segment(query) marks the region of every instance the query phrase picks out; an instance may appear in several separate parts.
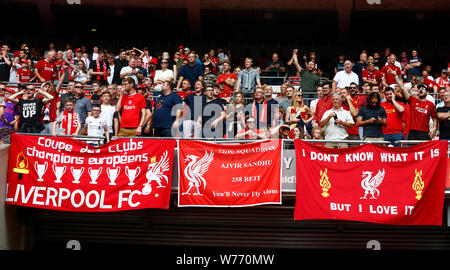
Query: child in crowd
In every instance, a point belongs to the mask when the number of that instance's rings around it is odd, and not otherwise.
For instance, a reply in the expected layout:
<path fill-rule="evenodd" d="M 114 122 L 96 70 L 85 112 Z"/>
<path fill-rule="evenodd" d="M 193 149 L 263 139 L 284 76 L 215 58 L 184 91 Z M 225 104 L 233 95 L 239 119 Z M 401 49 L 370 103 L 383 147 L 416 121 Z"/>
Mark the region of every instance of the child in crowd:
<path fill-rule="evenodd" d="M 81 124 L 79 120 L 79 115 L 74 111 L 75 103 L 74 98 L 67 98 L 65 105 L 65 111 L 61 112 L 55 121 L 56 122 L 53 126 L 52 132 L 53 136 L 60 135 L 78 135 L 81 128 Z M 56 127 L 59 126 L 59 129 Z"/>
<path fill-rule="evenodd" d="M 82 134 L 87 134 L 87 136 L 93 137 L 97 137 L 101 138 L 105 135 L 106 139 L 106 143 L 110 141 L 110 138 L 108 129 L 108 125 L 105 119 L 100 117 L 101 111 L 101 105 L 99 104 L 93 104 L 92 109 L 92 116 L 87 117 L 86 120 L 85 125 L 83 128 Z M 88 141 L 87 143 L 93 146 L 99 146 L 99 142 L 97 141 Z"/>

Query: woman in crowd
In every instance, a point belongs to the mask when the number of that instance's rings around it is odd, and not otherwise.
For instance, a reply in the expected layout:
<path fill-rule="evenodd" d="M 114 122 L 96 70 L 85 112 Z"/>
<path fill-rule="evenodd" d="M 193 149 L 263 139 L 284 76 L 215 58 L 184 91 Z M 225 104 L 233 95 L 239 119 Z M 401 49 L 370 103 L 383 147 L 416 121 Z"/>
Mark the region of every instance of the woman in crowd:
<path fill-rule="evenodd" d="M 74 69 L 72 73 L 72 77 L 75 82 L 81 82 L 79 83 L 85 84 L 89 82 L 90 80 L 89 74 L 88 72 L 84 61 L 79 61 L 78 60 L 76 69 Z"/>

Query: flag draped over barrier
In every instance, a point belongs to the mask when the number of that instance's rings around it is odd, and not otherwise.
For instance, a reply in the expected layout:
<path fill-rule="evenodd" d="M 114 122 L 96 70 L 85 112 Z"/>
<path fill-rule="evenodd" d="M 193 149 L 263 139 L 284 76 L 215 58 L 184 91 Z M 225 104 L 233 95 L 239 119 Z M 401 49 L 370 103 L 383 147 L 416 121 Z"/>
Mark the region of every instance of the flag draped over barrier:
<path fill-rule="evenodd" d="M 237 206 L 249 206 L 265 204 L 281 204 L 281 162 L 282 140 L 269 140 L 259 142 L 243 144 L 228 144 L 224 145 L 197 141 L 179 141 L 179 206 L 208 206 L 212 207 Z"/>
<path fill-rule="evenodd" d="M 99 147 L 93 147 L 85 143 L 66 137 L 50 137 L 13 134 L 11 138 L 11 145 L 8 170 L 8 187 L 6 203 L 16 205 L 66 211 L 95 212 L 116 211 L 149 208 L 159 208 L 168 209 L 170 196 L 173 158 L 176 141 L 172 140 L 118 139 Z"/>
<path fill-rule="evenodd" d="M 380 146 L 370 144 L 342 149 L 330 149 L 318 146 L 299 140 L 295 140 L 297 177 L 296 200 L 294 215 L 294 220 L 319 219 L 336 219 L 399 225 L 441 225 L 442 221 L 446 176 L 447 153 L 448 145 L 446 141 L 432 141 L 406 148 L 396 148 Z"/>

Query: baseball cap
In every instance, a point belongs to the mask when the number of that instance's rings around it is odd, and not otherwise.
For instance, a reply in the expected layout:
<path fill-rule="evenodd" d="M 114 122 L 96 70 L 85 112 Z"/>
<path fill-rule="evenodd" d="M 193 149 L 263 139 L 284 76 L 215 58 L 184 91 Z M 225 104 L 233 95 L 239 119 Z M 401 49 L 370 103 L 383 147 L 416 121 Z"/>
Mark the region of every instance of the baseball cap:
<path fill-rule="evenodd" d="M 157 64 L 158 62 L 157 58 L 152 58 L 150 61 L 150 63 Z"/>
<path fill-rule="evenodd" d="M 45 81 L 47 82 L 42 83 L 40 87 L 41 89 L 46 85 L 48 85 L 46 84 L 52 85 L 52 82 L 50 81 Z"/>
<path fill-rule="evenodd" d="M 441 73 L 448 73 L 446 69 L 442 69 Z"/>
<path fill-rule="evenodd" d="M 81 52 L 81 48 L 77 48 L 76 50 L 75 48 L 75 52 Z"/>
<path fill-rule="evenodd" d="M 185 50 L 183 51 L 189 51 L 191 50 L 187 47 L 183 49 Z"/>
<path fill-rule="evenodd" d="M 427 90 L 428 90 L 428 88 L 426 84 L 422 83 L 418 85 L 417 88 L 419 89 L 423 87 L 424 88 Z"/>
<path fill-rule="evenodd" d="M 185 48 L 181 45 L 177 48 L 179 49 L 183 49 Z"/>

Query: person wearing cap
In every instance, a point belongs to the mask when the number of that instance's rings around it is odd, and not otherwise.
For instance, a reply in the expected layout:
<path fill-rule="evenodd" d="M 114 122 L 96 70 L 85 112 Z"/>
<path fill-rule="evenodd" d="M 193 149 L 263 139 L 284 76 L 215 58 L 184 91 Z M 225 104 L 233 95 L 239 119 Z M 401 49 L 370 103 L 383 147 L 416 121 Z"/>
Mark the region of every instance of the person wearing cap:
<path fill-rule="evenodd" d="M 449 89 L 450 86 L 449 81 L 447 69 L 442 69 L 440 77 L 436 79 L 436 82 L 439 86 L 441 88 Z"/>
<path fill-rule="evenodd" d="M 36 92 L 34 86 L 32 85 L 25 86 L 24 84 L 19 84 L 18 88 L 18 92 L 8 97 L 8 100 L 18 105 L 20 113 L 19 132 L 24 133 L 39 133 L 45 128 L 43 124 L 40 120 L 44 105 L 50 102 L 54 97 L 45 91 L 41 89 L 38 90 L 38 93 L 44 96 L 44 98 L 38 98 L 35 96 Z M 22 95 L 21 99 L 17 98 Z"/>
<path fill-rule="evenodd" d="M 21 68 L 17 70 L 17 82 L 20 83 L 27 83 L 32 82 L 36 78 L 33 72 L 28 68 L 29 64 L 28 60 L 24 59 L 20 64 L 21 64 Z"/>
<path fill-rule="evenodd" d="M 176 88 L 179 89 L 184 78 L 188 79 L 191 83 L 191 90 L 195 90 L 194 86 L 196 80 L 203 80 L 204 74 L 204 72 L 202 68 L 202 65 L 197 63 L 196 61 L 196 57 L 195 53 L 192 52 L 188 54 L 188 64 L 181 67 L 178 82 Z"/>
<path fill-rule="evenodd" d="M 402 81 L 396 73 L 394 75 L 395 71 L 390 71 L 391 75 L 395 78 L 396 82 L 402 90 L 403 95 L 408 102 L 410 106 L 410 119 L 408 140 L 431 140 L 436 135 L 437 127 L 436 111 L 434 103 L 428 100 L 427 101 L 428 89 L 427 85 L 422 83 L 417 86 L 418 93 L 417 96 L 410 94 L 404 86 Z M 433 124 L 430 130 L 430 119 L 432 120 Z"/>
<path fill-rule="evenodd" d="M 60 92 L 64 79 L 66 75 L 66 70 L 64 70 L 56 86 L 50 81 L 46 82 L 41 85 L 41 90 L 42 90 L 50 94 L 53 98 L 49 103 L 45 105 L 44 113 L 44 117 L 42 118 L 43 124 L 44 122 L 45 129 L 40 132 L 43 134 L 52 134 L 53 126 L 56 119 L 58 115 L 57 116 L 58 107 L 58 103 L 60 100 L 59 96 Z"/>
<path fill-rule="evenodd" d="M 372 62 L 368 62 L 367 69 L 364 69 L 362 72 L 362 79 L 363 83 L 368 83 L 371 85 L 380 85 L 384 76 L 382 72 L 376 69 L 375 68 L 375 64 Z"/>

